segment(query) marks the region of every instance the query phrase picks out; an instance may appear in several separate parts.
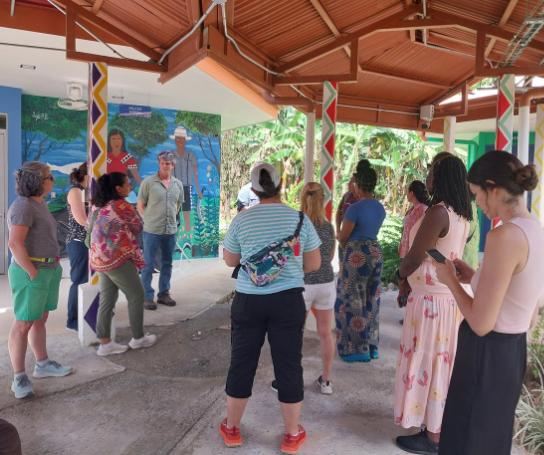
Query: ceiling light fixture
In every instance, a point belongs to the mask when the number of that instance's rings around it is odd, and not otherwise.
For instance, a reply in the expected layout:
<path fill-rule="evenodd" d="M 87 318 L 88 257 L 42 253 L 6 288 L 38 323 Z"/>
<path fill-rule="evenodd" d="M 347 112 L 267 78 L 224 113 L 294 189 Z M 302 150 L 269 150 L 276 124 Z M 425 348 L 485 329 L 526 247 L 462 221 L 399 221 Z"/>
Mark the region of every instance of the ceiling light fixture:
<path fill-rule="evenodd" d="M 36 68 L 36 66 L 30 65 L 21 64 L 20 67 L 22 69 L 35 70 Z"/>

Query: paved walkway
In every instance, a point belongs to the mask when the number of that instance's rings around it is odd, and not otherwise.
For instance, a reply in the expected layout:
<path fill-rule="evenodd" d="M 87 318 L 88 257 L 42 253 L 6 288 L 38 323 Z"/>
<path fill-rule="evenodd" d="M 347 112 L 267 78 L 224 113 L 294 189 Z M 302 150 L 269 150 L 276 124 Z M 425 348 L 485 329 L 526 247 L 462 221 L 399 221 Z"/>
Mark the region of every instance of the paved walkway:
<path fill-rule="evenodd" d="M 76 336 L 64 330 L 66 311 L 63 305 L 51 319 L 48 344 L 52 358 L 75 367 L 75 373 L 68 377 L 33 380 L 37 396 L 27 400 L 16 400 L 9 390 L 11 372 L 4 330 L 13 314 L 8 310 L 0 314 L 0 416 L 15 424 L 21 434 L 24 455 L 60 454 L 104 455 L 231 455 L 235 452 L 241 455 L 279 454 L 283 428 L 277 396 L 270 388 L 273 371 L 268 344 L 264 346 L 252 396 L 242 423 L 243 447 L 227 450 L 218 434 L 218 427 L 225 414 L 224 383 L 229 364 L 230 334 L 229 325 L 230 305 L 226 303 L 213 304 L 232 292 L 234 281 L 229 278 L 231 271 L 218 261 L 195 260 L 191 262 L 194 268 L 173 284 L 172 293 L 179 306 L 145 313 L 147 330 L 158 335 L 155 347 L 106 358 L 97 357 L 94 347 L 81 348 Z M 303 362 L 305 381 L 305 397 L 301 420 L 308 432 L 308 439 L 299 453 L 317 455 L 351 454 L 400 455 L 405 453 L 394 446 L 392 440 L 397 435 L 411 433 L 394 425 L 392 416 L 395 366 L 401 327 L 398 322 L 404 312 L 396 307 L 395 292 L 383 292 L 382 297 L 380 359 L 369 364 L 346 364 L 335 358 L 333 369 L 334 395 L 326 396 L 318 392 L 315 381 L 320 374 L 319 342 L 315 333 L 306 331 Z M 118 304 L 118 341 L 125 343 L 131 338 L 126 322 L 126 303 Z M 27 355 L 27 372 L 33 367 L 33 355 Z M 5 297 L 5 281 L 0 276 L 0 290 Z M 69 283 L 63 280 L 62 286 L 65 291 Z M 3 299 L 2 307 L 9 308 Z"/>

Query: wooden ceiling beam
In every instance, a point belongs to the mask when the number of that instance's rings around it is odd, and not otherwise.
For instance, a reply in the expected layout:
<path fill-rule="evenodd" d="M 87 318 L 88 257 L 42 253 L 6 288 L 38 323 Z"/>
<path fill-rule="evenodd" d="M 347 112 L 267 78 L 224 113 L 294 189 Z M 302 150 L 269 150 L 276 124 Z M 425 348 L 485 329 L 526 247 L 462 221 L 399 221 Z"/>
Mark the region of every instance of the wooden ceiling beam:
<path fill-rule="evenodd" d="M 448 13 L 443 12 L 432 8 L 427 8 L 427 12 L 428 16 L 448 22 L 453 26 L 459 27 L 476 32 L 482 32 L 489 36 L 495 37 L 499 40 L 510 41 L 516 36 L 515 34 L 496 26 L 488 25 Z M 535 49 L 541 52 L 544 52 L 544 42 L 533 40 L 526 46 Z"/>
<path fill-rule="evenodd" d="M 370 66 L 360 65 L 360 72 L 375 75 L 386 78 L 423 85 L 429 86 L 433 86 L 437 88 L 449 90 L 455 86 L 444 83 L 423 79 L 411 76 L 406 75 L 383 70 L 374 68 Z"/>
<path fill-rule="evenodd" d="M 97 15 L 101 8 L 105 0 L 96 0 L 94 4 L 91 9 L 91 12 L 96 15 Z"/>
<path fill-rule="evenodd" d="M 118 29 L 108 22 L 96 16 L 78 4 L 71 0 L 56 0 L 56 2 L 73 11 L 80 17 L 91 23 L 97 27 L 116 37 L 135 49 L 147 56 L 156 61 L 160 60 L 162 54 L 152 49 L 145 44 L 128 34 Z"/>
<path fill-rule="evenodd" d="M 505 26 L 516 6 L 519 0 L 510 0 L 504 12 L 498 25 L 501 28 Z M 497 40 L 495 37 L 492 37 L 486 48 L 485 53 L 485 57 L 488 58 Z"/>
<path fill-rule="evenodd" d="M 329 29 L 334 35 L 336 38 L 340 38 L 342 35 L 320 0 L 310 0 L 310 1 L 318 13 Z M 349 59 L 351 56 L 351 52 L 350 47 L 347 45 L 343 47 L 343 48 Z"/>
<path fill-rule="evenodd" d="M 416 39 L 415 30 L 410 29 L 409 32 L 409 34 L 411 42 L 416 42 Z M 413 3 L 413 1 L 411 0 L 405 0 L 405 4 L 406 8 L 409 8 Z M 411 18 L 408 20 L 412 20 L 412 18 Z"/>
<path fill-rule="evenodd" d="M 23 4 L 17 6 L 17 12 L 12 18 L 10 15 L 10 5 L 7 3 L 0 3 L 0 27 L 66 37 L 66 23 L 65 18 L 59 11 L 52 9 L 44 9 L 27 6 Z M 109 44 L 124 45 L 124 42 L 115 37 L 105 33 L 91 24 L 85 25 L 88 29 Z M 92 41 L 96 41 L 93 37 L 79 27 L 76 27 L 76 39 L 82 39 Z"/>
<path fill-rule="evenodd" d="M 411 17 L 420 12 L 421 8 L 417 5 L 412 5 L 411 7 L 398 13 L 389 16 L 368 26 L 364 27 L 345 36 L 337 39 L 330 43 L 278 67 L 278 72 L 283 73 L 294 70 L 300 67 L 336 51 L 351 42 L 364 36 L 374 33 L 383 28 L 391 25 L 398 21 Z"/>

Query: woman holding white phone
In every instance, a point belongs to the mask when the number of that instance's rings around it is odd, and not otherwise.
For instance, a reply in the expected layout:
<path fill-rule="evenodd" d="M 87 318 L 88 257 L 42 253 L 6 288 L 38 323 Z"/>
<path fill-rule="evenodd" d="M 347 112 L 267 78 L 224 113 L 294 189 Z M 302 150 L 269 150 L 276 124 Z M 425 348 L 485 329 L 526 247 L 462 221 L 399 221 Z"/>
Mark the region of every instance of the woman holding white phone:
<path fill-rule="evenodd" d="M 472 216 L 469 193 L 466 181 L 466 168 L 459 158 L 449 155 L 435 162 L 429 172 L 427 186 L 431 195 L 430 207 L 422 218 L 411 228 L 409 241 L 410 247 L 397 274 L 401 293 L 409 292 L 397 364 L 395 390 L 395 422 L 405 428 L 427 426 L 424 430 L 413 435 L 396 437 L 396 445 L 409 453 L 426 454 L 437 454 L 439 445 L 444 405 L 448 391 L 457 342 L 457 331 L 462 318 L 451 291 L 437 280 L 435 267 L 427 251 L 434 248 L 451 260 L 462 256 L 469 230 L 469 222 Z"/>
<path fill-rule="evenodd" d="M 502 151 L 492 151 L 484 155 L 473 164 L 468 174 L 471 192 L 476 195 L 476 203 L 490 219 L 500 218 L 504 224 L 488 233 L 485 248 L 485 258 L 477 272 L 459 258 L 442 264 L 435 263 L 438 279 L 451 290 L 465 319 L 459 328 L 458 349 L 447 401 L 445 406 L 440 455 L 509 455 L 511 451 L 515 412 L 520 395 L 526 367 L 526 332 L 536 323 L 539 300 L 544 291 L 541 273 L 544 267 L 544 232 L 540 223 L 528 211 L 523 192 L 533 190 L 539 181 L 533 164 L 524 166 L 513 154 Z M 474 297 L 467 294 L 461 283 L 473 285 Z M 460 270 L 456 277 L 455 266 Z"/>

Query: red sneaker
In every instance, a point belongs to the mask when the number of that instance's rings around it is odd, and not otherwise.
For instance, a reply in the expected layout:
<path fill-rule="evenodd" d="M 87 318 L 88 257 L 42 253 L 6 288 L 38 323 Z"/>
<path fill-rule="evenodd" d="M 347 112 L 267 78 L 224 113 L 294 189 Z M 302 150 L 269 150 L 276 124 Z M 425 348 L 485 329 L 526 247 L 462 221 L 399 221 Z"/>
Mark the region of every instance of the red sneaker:
<path fill-rule="evenodd" d="M 227 419 L 226 417 L 219 427 L 219 432 L 224 439 L 224 441 L 227 447 L 238 447 L 242 445 L 242 441 L 239 427 L 227 428 Z"/>
<path fill-rule="evenodd" d="M 304 428 L 300 425 L 297 426 L 299 431 L 297 436 L 293 436 L 289 434 L 284 434 L 284 441 L 280 449 L 282 453 L 287 454 L 296 454 L 302 444 L 306 439 L 306 433 Z"/>

